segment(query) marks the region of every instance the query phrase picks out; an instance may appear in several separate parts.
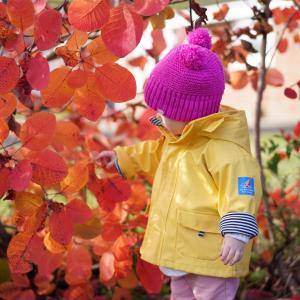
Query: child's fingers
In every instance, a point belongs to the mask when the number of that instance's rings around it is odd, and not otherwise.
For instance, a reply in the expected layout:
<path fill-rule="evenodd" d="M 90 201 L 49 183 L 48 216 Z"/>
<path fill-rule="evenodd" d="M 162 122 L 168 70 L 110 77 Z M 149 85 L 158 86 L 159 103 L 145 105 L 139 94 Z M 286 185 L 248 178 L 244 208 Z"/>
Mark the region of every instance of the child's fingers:
<path fill-rule="evenodd" d="M 241 252 L 237 250 L 236 249 L 234 256 L 229 263 L 229 265 L 232 265 L 236 263 L 240 260 L 241 256 Z"/>
<path fill-rule="evenodd" d="M 228 247 L 225 245 L 223 245 L 222 250 L 221 258 L 223 262 L 225 262 L 229 253 L 229 249 L 230 251 L 229 247 Z"/>
<path fill-rule="evenodd" d="M 224 261 L 225 266 L 226 265 L 231 261 L 234 256 L 235 253 L 233 249 L 229 249 L 228 255 L 227 256 L 225 260 Z"/>
<path fill-rule="evenodd" d="M 114 165 L 115 161 L 116 160 L 112 159 L 108 162 L 107 161 L 106 168 L 108 168 L 108 169 L 113 167 Z"/>

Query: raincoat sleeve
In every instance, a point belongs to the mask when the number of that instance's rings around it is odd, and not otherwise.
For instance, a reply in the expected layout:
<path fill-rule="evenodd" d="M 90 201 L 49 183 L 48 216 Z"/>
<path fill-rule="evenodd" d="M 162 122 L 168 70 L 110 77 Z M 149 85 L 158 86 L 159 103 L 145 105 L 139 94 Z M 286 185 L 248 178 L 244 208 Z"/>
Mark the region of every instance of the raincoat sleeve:
<path fill-rule="evenodd" d="M 220 228 L 222 235 L 229 234 L 241 234 L 252 238 L 258 235 L 258 228 L 256 220 L 256 215 L 261 200 L 262 194 L 260 175 L 260 169 L 256 159 L 249 154 L 245 155 L 245 153 L 237 157 L 235 156 L 226 159 L 223 155 L 224 162 L 214 166 L 210 171 L 218 191 L 218 210 L 221 217 Z"/>
<path fill-rule="evenodd" d="M 154 176 L 160 160 L 164 139 L 163 137 L 158 140 L 151 140 L 138 143 L 131 146 L 123 147 L 119 146 L 113 149 L 116 153 L 117 159 L 115 163 L 115 166 L 119 173 L 121 175 L 126 178 L 129 178 L 135 175 L 139 172 L 143 173 L 150 176 Z"/>

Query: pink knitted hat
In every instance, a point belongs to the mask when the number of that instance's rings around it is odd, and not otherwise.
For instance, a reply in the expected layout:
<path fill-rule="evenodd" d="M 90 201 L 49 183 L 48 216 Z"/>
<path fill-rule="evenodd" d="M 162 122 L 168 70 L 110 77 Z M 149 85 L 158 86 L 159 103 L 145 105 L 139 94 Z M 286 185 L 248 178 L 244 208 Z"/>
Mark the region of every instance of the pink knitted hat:
<path fill-rule="evenodd" d="M 211 46 L 211 37 L 207 29 L 199 28 L 188 34 L 188 44 L 181 45 L 171 50 L 155 67 L 146 83 L 144 92 L 145 100 L 149 107 L 157 111 L 162 111 L 167 118 L 179 121 L 186 122 L 218 112 L 225 85 L 224 82 L 224 72 L 222 64 L 217 55 L 210 50 Z"/>

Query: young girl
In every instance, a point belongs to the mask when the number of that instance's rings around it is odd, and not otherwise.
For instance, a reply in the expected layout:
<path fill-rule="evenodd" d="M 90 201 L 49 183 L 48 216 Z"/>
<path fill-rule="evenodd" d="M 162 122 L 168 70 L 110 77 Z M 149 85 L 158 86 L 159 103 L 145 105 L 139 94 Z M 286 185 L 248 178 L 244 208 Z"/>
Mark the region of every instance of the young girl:
<path fill-rule="evenodd" d="M 97 158 L 104 167 L 109 168 L 114 165 L 122 176 L 129 178 L 140 172 L 154 176 L 153 187 L 148 222 L 141 250 L 141 257 L 150 263 L 158 265 L 163 273 L 171 277 L 171 300 L 199 299 L 208 300 L 230 300 L 234 298 L 239 285 L 239 277 L 244 276 L 248 273 L 252 240 L 258 233 L 255 215 L 261 198 L 260 170 L 256 161 L 251 155 L 247 122 L 244 112 L 225 107 L 219 107 L 224 90 L 224 74 L 221 62 L 211 50 L 211 37 L 206 29 L 196 29 L 188 35 L 189 44 L 182 45 L 175 48 L 156 65 L 145 86 L 145 100 L 148 106 L 159 113 L 149 120 L 161 130 L 162 136 L 159 140 L 142 142 L 128 147 L 117 147 L 112 151 L 103 151 Z"/>

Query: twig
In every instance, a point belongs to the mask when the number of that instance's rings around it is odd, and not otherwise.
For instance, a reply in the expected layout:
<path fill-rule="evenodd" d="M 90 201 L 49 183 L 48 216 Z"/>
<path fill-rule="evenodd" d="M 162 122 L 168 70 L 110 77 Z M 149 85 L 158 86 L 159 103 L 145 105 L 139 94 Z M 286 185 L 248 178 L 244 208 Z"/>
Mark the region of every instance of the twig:
<path fill-rule="evenodd" d="M 260 52 L 261 56 L 261 64 L 259 77 L 258 82 L 258 88 L 256 108 L 255 121 L 255 144 L 256 156 L 260 166 L 261 174 L 261 179 L 263 195 L 264 210 L 264 214 L 267 220 L 269 234 L 271 243 L 274 244 L 275 241 L 273 224 L 268 198 L 268 194 L 266 188 L 266 181 L 263 169 L 261 153 L 261 142 L 260 144 L 261 124 L 260 125 L 262 113 L 261 109 L 266 83 L 266 71 L 267 73 L 266 64 L 266 54 L 267 36 L 267 32 L 262 32 L 262 43 Z M 270 0 L 266 2 L 264 10 L 267 17 L 268 15 Z"/>
<path fill-rule="evenodd" d="M 192 14 L 192 0 L 189 0 L 189 13 L 190 19 L 191 29 L 194 29 L 193 21 Z"/>
<path fill-rule="evenodd" d="M 278 49 L 279 44 L 281 41 L 287 29 L 293 18 L 298 12 L 299 11 L 296 11 L 292 14 L 291 14 L 284 27 L 281 33 L 277 43 L 274 51 L 270 60 L 269 67 L 268 65 L 267 70 L 271 67 L 272 62 Z"/>

